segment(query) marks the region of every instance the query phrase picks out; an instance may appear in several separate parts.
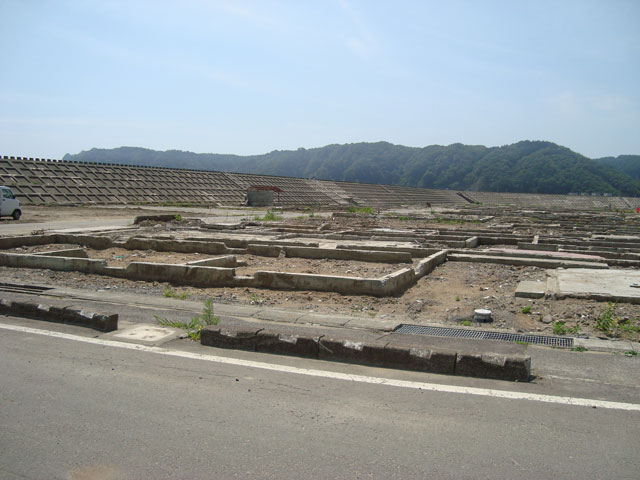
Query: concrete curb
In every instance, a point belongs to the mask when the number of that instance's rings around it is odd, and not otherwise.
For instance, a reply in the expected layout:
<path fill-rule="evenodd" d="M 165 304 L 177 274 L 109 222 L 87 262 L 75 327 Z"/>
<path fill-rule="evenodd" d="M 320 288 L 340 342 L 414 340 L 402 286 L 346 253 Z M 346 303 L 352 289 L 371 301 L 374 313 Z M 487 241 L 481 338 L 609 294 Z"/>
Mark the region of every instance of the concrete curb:
<path fill-rule="evenodd" d="M 260 324 L 233 318 L 223 318 L 220 325 L 204 327 L 201 334 L 201 344 L 207 346 L 295 356 L 340 362 L 353 363 L 389 368 L 513 381 L 529 381 L 531 377 L 531 358 L 526 353 L 526 346 L 485 341 L 480 345 L 475 341 L 390 333 L 381 333 L 365 330 L 274 324 L 264 327 Z"/>
<path fill-rule="evenodd" d="M 52 322 L 76 325 L 91 328 L 103 332 L 110 332 L 118 329 L 118 314 L 108 313 L 104 314 L 86 311 L 81 308 L 72 306 L 63 307 L 47 306 L 49 305 L 20 301 L 14 301 L 3 298 L 0 301 L 0 314 L 32 318 Z"/>

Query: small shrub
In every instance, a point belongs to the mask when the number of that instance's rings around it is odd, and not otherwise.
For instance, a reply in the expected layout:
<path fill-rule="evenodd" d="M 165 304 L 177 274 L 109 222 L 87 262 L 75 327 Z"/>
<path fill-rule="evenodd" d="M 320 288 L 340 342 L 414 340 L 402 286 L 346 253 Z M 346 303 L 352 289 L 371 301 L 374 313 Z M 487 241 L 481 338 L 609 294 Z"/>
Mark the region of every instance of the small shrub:
<path fill-rule="evenodd" d="M 624 352 L 624 354 L 627 356 L 637 356 L 638 354 L 639 353 L 635 350 L 629 350 Z"/>
<path fill-rule="evenodd" d="M 527 305 L 522 308 L 522 313 L 525 314 L 530 314 L 531 312 L 531 306 Z"/>
<path fill-rule="evenodd" d="M 174 217 L 176 221 L 181 222 L 184 220 L 182 216 L 179 214 L 175 214 Z"/>
<path fill-rule="evenodd" d="M 456 296 L 455 300 L 458 302 L 461 300 L 460 296 Z"/>
<path fill-rule="evenodd" d="M 463 320 L 459 323 L 463 326 L 471 326 L 472 324 L 471 320 L 469 319 L 464 319 L 466 320 Z"/>

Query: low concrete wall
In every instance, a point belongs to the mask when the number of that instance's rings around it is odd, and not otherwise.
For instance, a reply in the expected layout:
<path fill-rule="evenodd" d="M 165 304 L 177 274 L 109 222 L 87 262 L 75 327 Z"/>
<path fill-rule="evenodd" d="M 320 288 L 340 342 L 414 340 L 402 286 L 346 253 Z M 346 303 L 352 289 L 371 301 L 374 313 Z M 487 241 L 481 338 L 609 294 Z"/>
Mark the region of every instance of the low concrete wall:
<path fill-rule="evenodd" d="M 465 247 L 468 248 L 474 248 L 478 246 L 479 244 L 479 238 L 476 236 L 472 237 L 471 237 L 465 240 Z"/>
<path fill-rule="evenodd" d="M 130 250 L 145 250 L 149 249 L 159 252 L 194 253 L 217 254 L 229 253 L 225 244 L 220 242 L 196 241 L 170 240 L 159 240 L 135 237 L 131 237 L 124 243 L 123 247 Z"/>
<path fill-rule="evenodd" d="M 261 288 L 296 290 L 328 291 L 345 294 L 383 296 L 391 296 L 403 293 L 415 281 L 413 269 L 405 268 L 384 277 L 375 279 L 370 279 L 358 277 L 350 277 L 295 273 L 264 271 L 255 272 L 252 280 L 248 281 L 251 286 Z M 247 283 L 246 278 L 241 281 Z"/>
<path fill-rule="evenodd" d="M 153 281 L 167 282 L 176 285 L 187 285 L 201 287 L 205 287 L 228 286 L 233 284 L 233 280 L 235 276 L 235 270 L 228 268 L 205 267 L 169 264 L 148 263 L 142 262 L 133 262 L 123 269 L 109 268 L 107 272 L 123 278 L 134 280 Z M 122 271 L 122 275 L 118 275 L 118 270 Z"/>
<path fill-rule="evenodd" d="M 283 247 L 287 257 L 319 259 L 328 259 L 358 261 L 381 263 L 411 263 L 412 259 L 411 254 L 406 252 L 390 251 L 357 250 L 353 249 L 333 249 L 321 248 L 299 247 Z"/>
<path fill-rule="evenodd" d="M 189 262 L 185 265 L 192 266 L 203 266 L 214 267 L 231 268 L 235 268 L 238 266 L 237 257 L 234 255 L 228 255 L 220 257 L 211 258 Z"/>
<path fill-rule="evenodd" d="M 88 255 L 85 249 L 79 248 L 73 249 L 66 249 L 47 252 L 41 252 L 35 253 L 32 255 L 49 256 L 55 256 L 71 258 L 88 258 Z"/>
<path fill-rule="evenodd" d="M 420 261 L 416 267 L 414 267 L 415 279 L 417 280 L 433 271 L 437 266 L 443 263 L 447 260 L 448 250 L 442 250 Z"/>
<path fill-rule="evenodd" d="M 548 251 L 558 251 L 558 245 L 545 244 L 533 243 L 519 242 L 517 245 L 519 249 L 527 250 Z"/>
<path fill-rule="evenodd" d="M 275 258 L 279 257 L 282 251 L 282 247 L 273 245 L 249 244 L 246 248 L 248 254 L 259 256 L 269 257 L 273 257 Z"/>
<path fill-rule="evenodd" d="M 100 274 L 104 274 L 107 263 L 103 260 L 95 260 L 83 258 L 72 258 L 22 254 L 0 253 L 0 266 L 5 266 L 15 268 L 48 269 L 58 271 L 77 271 L 85 273 Z"/>
<path fill-rule="evenodd" d="M 64 244 L 72 244 L 83 245 L 100 250 L 111 248 L 117 245 L 111 238 L 104 236 L 85 235 L 67 234 L 56 234 L 56 239 L 55 243 Z"/>
<path fill-rule="evenodd" d="M 0 238 L 0 249 L 4 250 L 14 248 L 29 246 L 37 246 L 57 243 L 57 235 L 53 234 L 48 234 L 46 235 L 34 235 L 28 236 L 6 237 Z"/>

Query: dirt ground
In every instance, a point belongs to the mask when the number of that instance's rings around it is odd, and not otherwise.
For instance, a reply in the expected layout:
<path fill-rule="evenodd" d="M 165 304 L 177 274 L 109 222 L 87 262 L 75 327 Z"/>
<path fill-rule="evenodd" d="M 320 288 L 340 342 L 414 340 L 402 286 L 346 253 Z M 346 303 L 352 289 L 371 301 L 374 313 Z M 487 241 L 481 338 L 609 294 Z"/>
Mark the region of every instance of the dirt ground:
<path fill-rule="evenodd" d="M 605 334 L 595 328 L 596 322 L 610 307 L 607 303 L 575 299 L 556 300 L 548 299 L 531 300 L 514 297 L 516 287 L 522 280 L 543 281 L 547 275 L 543 268 L 460 262 L 445 262 L 401 296 L 388 298 L 305 291 L 279 291 L 250 288 L 210 288 L 178 287 L 156 282 L 138 282 L 73 272 L 0 268 L 0 281 L 8 283 L 28 283 L 46 286 L 63 286 L 109 292 L 119 291 L 158 296 L 173 295 L 199 301 L 210 298 L 219 303 L 253 305 L 327 314 L 349 315 L 395 320 L 399 323 L 468 326 L 472 328 L 497 328 L 512 331 L 553 334 L 556 322 L 565 322 L 566 334 L 599 337 Z M 248 275 L 258 270 L 317 273 L 347 276 L 378 277 L 409 265 L 405 264 L 392 265 L 363 262 L 273 258 L 241 255 L 237 258 L 248 265 L 236 269 L 238 275 Z M 89 258 L 104 258 L 110 266 L 124 266 L 132 261 L 183 263 L 212 257 L 212 255 L 133 251 L 121 249 L 96 250 L 88 249 Z M 335 224 L 345 227 L 373 228 L 378 227 L 407 228 L 407 222 L 382 217 L 378 219 L 338 219 Z M 640 305 L 618 304 L 615 308 L 615 315 L 636 325 L 640 325 Z M 68 211 L 77 218 L 94 218 L 97 211 L 112 215 L 132 215 L 131 209 L 75 209 Z M 471 321 L 474 309 L 485 308 L 492 310 L 494 321 L 488 325 Z M 56 250 L 76 246 L 54 245 L 15 249 L 11 251 L 22 253 Z M 302 216 L 286 223 L 319 224 L 326 220 Z M 33 212 L 35 218 L 50 218 L 45 210 Z M 437 224 L 422 223 L 418 228 L 438 228 Z M 55 210 L 58 218 L 67 219 L 64 211 Z M 137 214 L 150 214 L 147 209 Z M 639 335 L 635 332 L 631 337 L 638 339 Z M 483 228 L 474 224 L 471 228 Z"/>

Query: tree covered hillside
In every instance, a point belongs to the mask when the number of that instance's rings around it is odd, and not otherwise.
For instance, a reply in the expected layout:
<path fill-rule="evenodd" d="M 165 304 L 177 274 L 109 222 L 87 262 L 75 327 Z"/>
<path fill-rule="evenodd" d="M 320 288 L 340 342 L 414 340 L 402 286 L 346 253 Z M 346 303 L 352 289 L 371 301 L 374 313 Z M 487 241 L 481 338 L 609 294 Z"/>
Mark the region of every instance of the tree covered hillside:
<path fill-rule="evenodd" d="M 555 143 L 539 141 L 524 141 L 500 147 L 489 147 L 457 144 L 446 146 L 408 147 L 385 142 L 332 145 L 319 148 L 290 151 L 274 151 L 264 155 L 244 156 L 213 154 L 199 154 L 175 150 L 162 152 L 140 148 L 124 147 L 113 149 L 94 149 L 74 155 L 65 155 L 64 160 L 226 171 L 369 183 L 374 183 L 444 189 L 531 193 L 606 193 L 629 196 L 640 196 L 640 156 L 628 156 L 611 159 L 592 160 Z"/>

